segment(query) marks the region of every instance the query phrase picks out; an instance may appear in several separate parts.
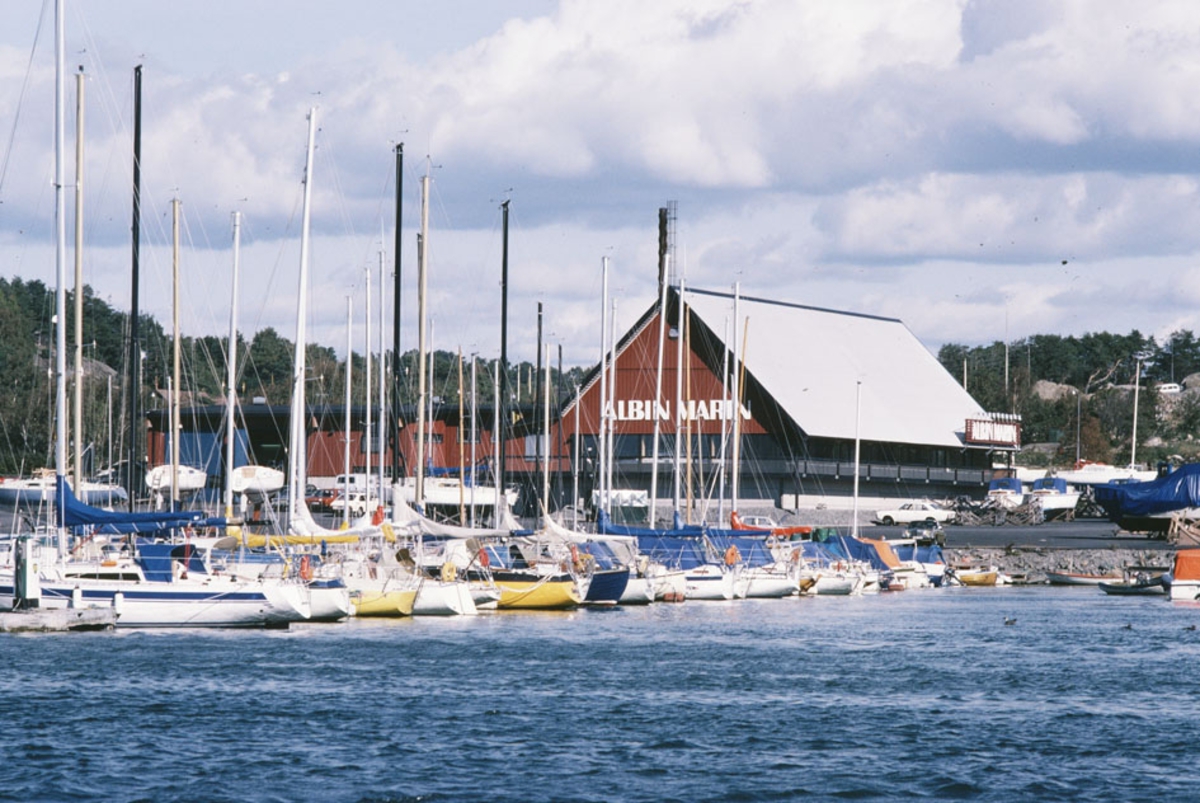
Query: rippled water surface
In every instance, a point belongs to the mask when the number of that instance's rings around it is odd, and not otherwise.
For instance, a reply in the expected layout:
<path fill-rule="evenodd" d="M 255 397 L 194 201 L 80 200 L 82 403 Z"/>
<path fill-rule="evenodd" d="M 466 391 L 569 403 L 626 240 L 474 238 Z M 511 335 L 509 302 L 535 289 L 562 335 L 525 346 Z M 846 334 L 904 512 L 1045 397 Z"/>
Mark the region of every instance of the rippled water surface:
<path fill-rule="evenodd" d="M 1108 598 L 1093 590 L 1041 587 L 908 592 L 864 597 L 704 603 L 558 613 L 496 613 L 455 620 L 354 621 L 277 631 L 155 631 L 0 637 L 0 708 L 6 736 L 0 774 L 0 800 L 253 801 L 645 800 L 650 801 L 943 798 L 989 800 L 1200 800 L 1200 683 L 1197 679 L 1200 609 L 1153 599 Z"/>

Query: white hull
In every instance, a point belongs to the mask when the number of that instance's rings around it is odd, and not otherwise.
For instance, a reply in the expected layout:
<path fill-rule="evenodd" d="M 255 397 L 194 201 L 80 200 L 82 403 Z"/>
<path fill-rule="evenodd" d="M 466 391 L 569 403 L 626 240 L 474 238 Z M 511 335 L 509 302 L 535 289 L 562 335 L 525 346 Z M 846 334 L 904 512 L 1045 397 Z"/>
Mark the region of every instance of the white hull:
<path fill-rule="evenodd" d="M 809 593 L 820 596 L 847 596 L 852 594 L 858 584 L 856 578 L 850 575 L 841 573 L 834 573 L 830 574 L 822 573 L 817 578 L 815 585 L 810 589 Z"/>
<path fill-rule="evenodd" d="M 78 590 L 77 607 L 111 608 L 116 610 L 118 627 L 245 627 L 288 624 L 308 618 L 310 610 L 301 585 L 293 584 L 249 583 L 230 578 L 211 578 L 199 581 L 149 582 L 108 581 L 77 578 L 65 581 L 42 578 L 41 583 L 41 607 L 50 610 L 65 610 L 73 606 L 72 595 Z M 11 605 L 12 574 L 0 574 L 0 604 L 7 610 Z"/>
<path fill-rule="evenodd" d="M 170 492 L 172 485 L 174 472 L 172 466 L 165 464 L 153 468 L 148 471 L 145 478 L 147 489 L 152 492 Z M 180 465 L 178 469 L 178 490 L 182 492 L 191 492 L 201 490 L 206 486 L 207 474 L 203 471 L 190 466 Z"/>
<path fill-rule="evenodd" d="M 345 585 L 333 586 L 310 586 L 306 587 L 310 612 L 308 617 L 310 621 L 330 622 L 342 620 L 350 616 L 353 610 L 348 589 Z"/>
<path fill-rule="evenodd" d="M 1196 601 L 1200 596 L 1200 580 L 1189 580 L 1181 581 L 1171 580 L 1169 587 L 1169 598 L 1174 601 Z"/>
<path fill-rule="evenodd" d="M 739 595 L 737 572 L 724 571 L 717 565 L 705 565 L 686 572 L 686 598 L 690 600 L 731 600 L 739 596 L 744 596 L 744 587 Z"/>
<path fill-rule="evenodd" d="M 475 615 L 478 611 L 472 592 L 470 583 L 463 581 L 445 581 L 428 578 L 422 581 L 415 598 L 413 616 L 436 616 Z"/>
<path fill-rule="evenodd" d="M 662 600 L 670 598 L 679 602 L 687 597 L 688 586 L 686 573 L 681 570 L 669 570 L 662 568 L 657 571 L 653 565 L 650 569 L 650 577 L 655 585 L 655 600 Z"/>
<path fill-rule="evenodd" d="M 657 584 L 652 577 L 644 577 L 631 576 L 626 587 L 618 601 L 619 604 L 648 604 L 655 601 Z"/>
<path fill-rule="evenodd" d="M 751 569 L 742 572 L 742 579 L 746 586 L 745 597 L 750 598 L 781 598 L 796 594 L 799 588 L 799 584 L 796 578 L 777 572 L 761 569 Z"/>

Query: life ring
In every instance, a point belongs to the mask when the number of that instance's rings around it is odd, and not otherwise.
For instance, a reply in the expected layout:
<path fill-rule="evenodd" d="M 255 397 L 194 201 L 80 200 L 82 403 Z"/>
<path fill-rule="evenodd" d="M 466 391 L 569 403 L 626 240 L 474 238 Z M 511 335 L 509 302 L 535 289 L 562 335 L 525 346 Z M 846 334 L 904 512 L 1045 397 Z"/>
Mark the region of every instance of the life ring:
<path fill-rule="evenodd" d="M 310 561 L 310 557 L 304 554 L 301 558 L 299 572 L 301 579 L 307 582 L 311 580 L 313 576 L 313 570 Z"/>
<path fill-rule="evenodd" d="M 486 568 L 490 567 L 490 558 L 486 547 L 481 547 L 478 554 L 478 557 L 481 567 Z"/>
<path fill-rule="evenodd" d="M 799 563 L 801 556 L 801 551 L 797 549 L 793 549 L 791 553 L 790 559 L 792 563 Z"/>
<path fill-rule="evenodd" d="M 736 546 L 731 544 L 725 552 L 724 557 L 725 564 L 728 566 L 732 566 L 740 562 L 741 556 L 739 551 Z"/>
<path fill-rule="evenodd" d="M 457 568 L 454 563 L 450 561 L 446 561 L 441 568 L 441 580 L 448 583 L 453 582 L 457 579 Z"/>

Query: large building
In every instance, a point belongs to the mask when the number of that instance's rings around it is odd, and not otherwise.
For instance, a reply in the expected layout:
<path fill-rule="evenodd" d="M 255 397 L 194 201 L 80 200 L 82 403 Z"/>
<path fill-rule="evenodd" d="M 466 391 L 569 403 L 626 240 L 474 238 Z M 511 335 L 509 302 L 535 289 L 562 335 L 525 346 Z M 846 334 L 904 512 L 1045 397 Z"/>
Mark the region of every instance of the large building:
<path fill-rule="evenodd" d="M 700 290 L 686 290 L 680 315 L 680 291 L 672 286 L 667 293 L 665 326 L 655 303 L 617 343 L 610 398 L 603 405 L 613 426 L 614 488 L 649 491 L 654 484 L 658 500 L 672 497 L 678 468 L 682 498 L 696 505 L 733 494 L 733 410 L 740 409 L 738 501 L 761 500 L 786 508 L 846 504 L 853 493 L 856 443 L 859 448 L 860 495 L 874 498 L 981 496 L 997 453 L 1019 447 L 1019 419 L 985 412 L 900 320 Z M 594 460 L 600 453 L 601 376 L 594 369 L 579 399 L 578 429 L 584 455 Z M 575 442 L 575 401 L 562 410 L 563 442 Z M 657 482 L 653 476 L 655 416 L 659 435 Z M 739 385 L 740 404 L 733 404 L 734 384 Z"/>
<path fill-rule="evenodd" d="M 848 507 L 853 493 L 856 446 L 859 456 L 859 492 L 862 499 L 982 497 L 999 454 L 1019 448 L 1020 420 L 984 411 L 900 320 L 695 289 L 668 288 L 665 320 L 656 301 L 616 342 L 614 358 L 591 370 L 579 392 L 551 410 L 549 437 L 545 437 L 544 410 L 528 405 L 506 412 L 505 481 L 523 490 L 519 513 L 535 515 L 547 474 L 551 477 L 551 508 L 571 503 L 575 494 L 589 506 L 601 479 L 601 411 L 606 410 L 612 433 L 612 485 L 634 508 L 627 518 L 643 517 L 650 494 L 670 508 L 678 490 L 681 507 L 707 514 L 733 495 L 736 456 L 738 500 L 786 508 Z M 244 408 L 238 430 L 239 465 L 250 458 L 285 468 L 288 408 L 261 405 Z M 342 471 L 347 438 L 342 409 L 309 407 L 308 478 L 325 486 Z M 433 469 L 453 471 L 470 464 L 471 414 L 454 404 L 440 408 L 426 436 L 426 456 Z M 182 418 L 183 462 L 207 469 L 214 479 L 221 477 L 223 407 L 186 410 Z M 476 412 L 474 461 L 492 466 L 494 414 L 490 405 Z M 352 472 L 365 468 L 364 409 L 354 408 L 349 429 Z M 417 456 L 411 409 L 405 411 L 409 424 L 396 431 L 401 458 L 398 474 L 410 476 Z M 160 463 L 169 452 L 162 410 L 150 413 L 150 462 Z M 391 469 L 391 447 L 380 450 L 376 436 L 371 463 Z M 735 449 L 734 410 L 740 410 Z M 659 442 L 655 472 L 656 417 Z"/>

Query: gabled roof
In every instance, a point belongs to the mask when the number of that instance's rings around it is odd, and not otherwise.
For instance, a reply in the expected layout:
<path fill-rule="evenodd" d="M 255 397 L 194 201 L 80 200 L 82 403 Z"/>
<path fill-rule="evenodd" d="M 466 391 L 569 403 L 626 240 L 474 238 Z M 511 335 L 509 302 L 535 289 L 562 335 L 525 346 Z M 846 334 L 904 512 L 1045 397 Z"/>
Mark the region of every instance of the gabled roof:
<path fill-rule="evenodd" d="M 738 301 L 740 318 L 748 321 L 745 368 L 810 437 L 854 439 L 856 435 L 856 393 L 861 380 L 860 433 L 861 440 L 963 448 L 966 419 L 987 417 L 983 410 L 900 320 L 742 296 Z M 683 297 L 694 313 L 715 333 L 725 332 L 724 321 L 733 321 L 733 294 L 687 288 Z M 742 323 L 736 323 L 738 339 L 742 336 Z"/>

